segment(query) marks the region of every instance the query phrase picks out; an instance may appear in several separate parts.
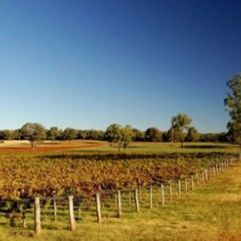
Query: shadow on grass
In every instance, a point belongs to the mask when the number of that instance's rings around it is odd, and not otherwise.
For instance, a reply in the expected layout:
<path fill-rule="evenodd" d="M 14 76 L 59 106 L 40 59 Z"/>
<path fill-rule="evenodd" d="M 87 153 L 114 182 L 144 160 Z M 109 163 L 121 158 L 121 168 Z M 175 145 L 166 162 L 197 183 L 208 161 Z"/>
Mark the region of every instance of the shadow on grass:
<path fill-rule="evenodd" d="M 189 149 L 187 148 L 198 149 L 222 149 L 231 148 L 230 146 L 224 145 L 185 145 L 183 148 Z"/>
<path fill-rule="evenodd" d="M 122 160 L 141 159 L 145 159 L 149 158 L 161 160 L 163 159 L 175 160 L 181 158 L 188 158 L 192 159 L 197 158 L 208 158 L 223 157 L 224 155 L 227 157 L 233 155 L 230 153 L 226 153 L 219 151 L 213 150 L 212 152 L 206 153 L 199 152 L 187 153 L 178 152 L 174 153 L 159 153 L 155 154 L 151 153 L 150 154 L 146 153 L 118 153 L 120 154 L 114 153 L 92 153 L 94 154 L 88 153 L 81 153 L 83 154 L 75 153 L 62 153 L 54 154 L 42 155 L 38 157 L 41 159 L 62 159 L 83 160 L 93 160 L 97 161 L 111 160 L 115 161 L 116 160 Z M 217 148 L 217 146 L 213 147 L 214 146 L 200 146 L 193 145 L 189 146 L 186 146 L 182 149 L 197 148 L 195 149 L 201 148 L 212 149 Z M 218 146 L 218 148 L 226 148 L 224 147 Z"/>

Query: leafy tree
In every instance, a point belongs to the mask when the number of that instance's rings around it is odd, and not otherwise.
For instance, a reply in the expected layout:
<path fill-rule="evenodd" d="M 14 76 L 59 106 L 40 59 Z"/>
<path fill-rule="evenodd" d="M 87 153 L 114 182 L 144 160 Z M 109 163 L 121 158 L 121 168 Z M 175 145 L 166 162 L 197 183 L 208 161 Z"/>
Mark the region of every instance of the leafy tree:
<path fill-rule="evenodd" d="M 63 132 L 62 139 L 65 140 L 72 140 L 76 139 L 78 132 L 76 129 L 70 128 L 66 128 Z"/>
<path fill-rule="evenodd" d="M 135 128 L 133 128 L 133 141 L 143 141 L 144 139 L 144 132 Z"/>
<path fill-rule="evenodd" d="M 201 142 L 221 142 L 226 143 L 231 141 L 230 138 L 229 133 L 222 132 L 220 133 L 200 133 L 199 136 L 200 136 L 199 139 Z"/>
<path fill-rule="evenodd" d="M 41 124 L 37 123 L 26 123 L 26 124 L 22 126 L 20 130 L 22 135 L 24 139 L 29 140 L 31 143 L 31 147 L 33 148 L 37 146 L 37 143 L 38 141 L 46 139 L 46 130 Z"/>
<path fill-rule="evenodd" d="M 191 142 L 195 142 L 199 140 L 200 136 L 198 130 L 194 127 L 190 127 L 188 130 L 186 138 L 186 141 Z"/>
<path fill-rule="evenodd" d="M 162 139 L 164 142 L 168 142 L 169 140 L 169 135 L 168 131 L 163 131 L 162 134 Z"/>
<path fill-rule="evenodd" d="M 47 139 L 49 140 L 53 140 L 51 141 L 56 140 L 60 137 L 61 132 L 62 131 L 57 128 L 59 127 L 51 127 L 47 132 Z"/>
<path fill-rule="evenodd" d="M 15 135 L 13 134 L 15 134 L 13 130 L 1 130 L 0 133 L 0 140 L 11 140 L 15 139 Z"/>
<path fill-rule="evenodd" d="M 184 146 L 183 142 L 184 142 L 187 131 L 190 125 L 192 120 L 189 116 L 185 114 L 180 114 L 180 112 L 177 116 L 173 116 L 171 122 L 172 126 L 171 127 L 171 140 L 173 143 L 174 139 L 174 134 L 181 143 L 182 148 Z"/>
<path fill-rule="evenodd" d="M 117 143 L 121 138 L 121 128 L 124 128 L 120 125 L 115 123 L 107 127 L 105 134 L 105 139 L 111 143 L 111 145 Z"/>
<path fill-rule="evenodd" d="M 15 138 L 13 139 L 17 140 L 21 140 L 23 137 L 22 136 L 21 129 L 16 129 L 15 131 L 14 129 L 14 134 Z"/>
<path fill-rule="evenodd" d="M 111 144 L 112 145 L 117 145 L 118 151 L 119 152 L 121 148 L 127 148 L 130 143 L 131 143 L 133 136 L 133 132 L 132 127 L 127 125 L 127 126 L 124 127 L 120 125 L 115 123 L 116 124 L 111 124 L 106 130 L 105 135 L 105 139 L 109 141 Z"/>
<path fill-rule="evenodd" d="M 148 128 L 145 132 L 145 140 L 148 141 L 153 142 L 157 142 L 162 140 L 162 134 L 160 130 L 158 128 L 154 127 L 152 127 Z"/>
<path fill-rule="evenodd" d="M 241 147 L 241 74 L 237 74 L 231 80 L 227 81 L 228 92 L 227 96 L 224 100 L 225 105 L 226 109 L 229 113 L 230 119 L 227 126 L 229 130 L 229 134 L 231 137 L 231 141 L 235 143 L 238 143 Z"/>
<path fill-rule="evenodd" d="M 85 131 L 86 133 L 86 138 L 84 139 L 91 140 L 103 140 L 104 136 L 104 132 L 100 130 L 96 130 L 92 129 L 91 130 L 87 130 Z"/>
<path fill-rule="evenodd" d="M 178 142 L 180 141 L 180 137 L 183 137 L 183 134 L 180 128 L 172 127 L 168 130 L 167 135 L 167 137 L 168 141 L 173 143 L 174 142 Z"/>

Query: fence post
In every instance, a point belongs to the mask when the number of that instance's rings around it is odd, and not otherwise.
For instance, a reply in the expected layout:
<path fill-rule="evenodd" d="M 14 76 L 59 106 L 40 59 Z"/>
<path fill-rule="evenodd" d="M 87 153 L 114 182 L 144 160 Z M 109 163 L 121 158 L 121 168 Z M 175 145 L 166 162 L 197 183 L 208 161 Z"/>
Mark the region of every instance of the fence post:
<path fill-rule="evenodd" d="M 142 186 L 140 185 L 139 184 L 138 188 L 139 202 L 141 202 L 142 198 Z"/>
<path fill-rule="evenodd" d="M 54 212 L 54 221 L 57 221 L 57 205 L 55 195 L 53 200 Z"/>
<path fill-rule="evenodd" d="M 179 178 L 178 183 L 178 195 L 181 195 L 181 180 Z"/>
<path fill-rule="evenodd" d="M 173 196 L 172 187 L 172 182 L 170 180 L 169 187 L 169 195 L 171 201 L 172 199 L 172 194 Z"/>
<path fill-rule="evenodd" d="M 22 219 L 23 223 L 21 224 L 23 224 L 23 228 L 27 228 L 27 226 L 26 213 L 24 209 L 22 212 Z"/>
<path fill-rule="evenodd" d="M 199 174 L 197 172 L 195 176 L 196 178 L 196 183 L 198 186 L 199 182 Z"/>
<path fill-rule="evenodd" d="M 35 206 L 34 210 L 35 216 L 34 214 L 35 218 L 35 235 L 39 235 L 41 232 L 41 214 L 40 199 L 39 197 L 35 197 L 34 208 Z"/>
<path fill-rule="evenodd" d="M 206 172 L 202 171 L 202 182 L 205 182 L 205 173 Z"/>
<path fill-rule="evenodd" d="M 131 206 L 132 202 L 132 192 L 130 190 L 129 195 L 129 203 Z"/>
<path fill-rule="evenodd" d="M 208 170 L 206 168 L 204 171 L 205 178 L 205 182 L 208 182 Z"/>
<path fill-rule="evenodd" d="M 135 189 L 135 204 L 136 210 L 138 213 L 140 209 L 139 204 L 138 190 L 139 189 Z"/>
<path fill-rule="evenodd" d="M 228 170 L 229 166 L 229 160 L 226 160 L 226 167 Z"/>
<path fill-rule="evenodd" d="M 186 177 L 185 179 L 185 193 L 189 192 L 188 191 L 188 183 Z"/>
<path fill-rule="evenodd" d="M 73 196 L 69 196 L 68 198 L 69 204 L 69 215 L 70 229 L 71 231 L 75 231 L 76 227 L 76 225 L 74 215 L 74 207 L 73 200 Z"/>
<path fill-rule="evenodd" d="M 149 190 L 149 206 L 151 210 L 153 207 L 153 191 L 152 193 L 153 190 L 152 185 L 150 185 Z"/>
<path fill-rule="evenodd" d="M 165 195 L 164 188 L 164 184 L 161 184 L 161 202 L 163 207 L 165 204 Z"/>
<path fill-rule="evenodd" d="M 122 213 L 122 209 L 121 211 L 122 208 L 121 201 L 121 192 L 119 189 L 117 192 L 117 217 L 120 218 Z"/>
<path fill-rule="evenodd" d="M 194 179 L 192 175 L 191 178 L 191 190 L 194 190 Z"/>
<path fill-rule="evenodd" d="M 102 218 L 101 215 L 101 206 L 100 199 L 100 195 L 97 191 L 96 196 L 96 208 L 97 222 L 100 223 Z"/>

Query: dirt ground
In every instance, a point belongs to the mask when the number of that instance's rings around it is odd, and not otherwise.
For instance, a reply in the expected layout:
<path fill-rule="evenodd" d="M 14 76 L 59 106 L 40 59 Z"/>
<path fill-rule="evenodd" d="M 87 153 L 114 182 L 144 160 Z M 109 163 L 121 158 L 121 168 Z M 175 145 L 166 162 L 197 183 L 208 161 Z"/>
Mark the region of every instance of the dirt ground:
<path fill-rule="evenodd" d="M 106 143 L 104 142 L 99 141 L 79 140 L 75 140 L 71 141 L 48 141 L 40 142 L 37 146 L 36 148 L 31 148 L 30 142 L 28 141 L 5 141 L 2 143 L 0 143 L 0 152 L 8 153 L 11 152 L 48 152 L 65 150 L 70 149 L 88 148 L 102 146 L 106 145 Z"/>

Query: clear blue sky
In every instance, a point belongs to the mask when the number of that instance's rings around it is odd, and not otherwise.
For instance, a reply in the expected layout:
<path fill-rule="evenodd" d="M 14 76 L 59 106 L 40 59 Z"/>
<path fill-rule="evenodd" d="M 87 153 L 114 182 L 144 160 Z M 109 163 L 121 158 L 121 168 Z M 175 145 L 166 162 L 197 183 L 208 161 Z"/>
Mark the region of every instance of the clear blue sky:
<path fill-rule="evenodd" d="M 143 130 L 151 126 L 156 126 L 164 131 L 170 127 L 170 118 L 179 112 L 189 114 L 193 120 L 193 125 L 203 132 L 214 131 L 225 131 L 228 118 L 223 102 L 226 91 L 226 81 L 241 70 L 241 2 L 231 0 L 177 1 L 108 0 L 85 1 L 77 0 L 20 0 L 1 0 L 0 7 L 0 129 L 21 127 L 27 121 L 39 122 L 48 127 L 56 125 L 62 128 L 68 127 L 105 129 L 110 123 L 130 124 Z"/>

